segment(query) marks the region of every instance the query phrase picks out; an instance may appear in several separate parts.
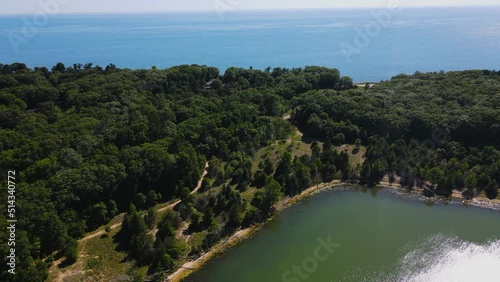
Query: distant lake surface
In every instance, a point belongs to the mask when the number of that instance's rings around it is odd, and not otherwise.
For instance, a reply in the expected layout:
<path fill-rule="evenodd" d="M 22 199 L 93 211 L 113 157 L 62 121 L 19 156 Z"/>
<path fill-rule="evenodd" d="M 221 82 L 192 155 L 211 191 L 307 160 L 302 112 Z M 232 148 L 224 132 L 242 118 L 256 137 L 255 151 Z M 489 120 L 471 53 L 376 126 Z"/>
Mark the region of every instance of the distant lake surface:
<path fill-rule="evenodd" d="M 500 281 L 500 212 L 472 207 L 468 208 L 458 204 L 451 205 L 439 204 L 429 206 L 420 201 L 406 199 L 387 190 L 339 191 L 334 190 L 320 193 L 280 214 L 276 220 L 268 224 L 252 238 L 213 260 L 184 281 L 191 282 L 238 282 L 272 281 L 291 282 L 370 281 L 457 282 Z"/>
<path fill-rule="evenodd" d="M 23 17 L 31 22 L 32 16 L 0 16 L 0 63 L 24 62 L 31 66 L 46 66 L 51 67 L 60 61 L 68 65 L 89 62 L 103 66 L 112 63 L 123 68 L 165 68 L 182 64 L 202 64 L 218 67 L 223 72 L 229 66 L 264 68 L 269 67 L 302 67 L 308 65 L 317 65 L 339 68 L 342 74 L 352 76 L 356 82 L 385 80 L 396 74 L 429 71 L 475 69 L 498 69 L 500 60 L 500 8 L 405 8 L 399 13 L 390 13 L 390 18 L 377 26 L 373 13 L 388 13 L 384 9 L 280 11 L 228 11 L 220 18 L 216 11 L 203 13 L 177 13 L 101 15 L 57 15 L 40 27 L 35 35 L 13 47 L 11 41 L 14 35 L 21 37 L 24 25 Z M 345 45 L 356 47 L 351 56 L 346 56 Z M 369 41 L 360 40 L 359 32 L 364 34 Z"/>

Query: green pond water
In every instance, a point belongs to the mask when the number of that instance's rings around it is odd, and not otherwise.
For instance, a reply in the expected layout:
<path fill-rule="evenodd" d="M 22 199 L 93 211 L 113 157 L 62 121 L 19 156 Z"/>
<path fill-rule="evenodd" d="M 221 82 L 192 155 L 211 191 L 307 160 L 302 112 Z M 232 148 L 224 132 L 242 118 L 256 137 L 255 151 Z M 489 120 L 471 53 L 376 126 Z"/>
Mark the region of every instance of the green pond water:
<path fill-rule="evenodd" d="M 241 282 L 280 281 L 288 282 L 311 281 L 454 281 L 500 281 L 500 212 L 455 204 L 436 204 L 431 206 L 417 200 L 411 200 L 386 190 L 355 191 L 351 190 L 333 190 L 320 193 L 285 211 L 250 239 L 209 262 L 200 270 L 182 281 L 224 282 L 229 281 Z"/>

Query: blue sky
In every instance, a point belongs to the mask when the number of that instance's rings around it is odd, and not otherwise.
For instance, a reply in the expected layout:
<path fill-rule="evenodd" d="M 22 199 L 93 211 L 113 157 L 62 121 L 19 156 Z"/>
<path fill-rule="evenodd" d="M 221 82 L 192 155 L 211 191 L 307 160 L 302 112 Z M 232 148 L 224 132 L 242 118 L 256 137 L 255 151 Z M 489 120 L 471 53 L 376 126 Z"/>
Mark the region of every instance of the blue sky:
<path fill-rule="evenodd" d="M 168 11 L 206 11 L 215 10 L 214 5 L 218 5 L 218 7 L 231 7 L 237 10 L 260 9 L 292 9 L 325 8 L 368 7 L 383 7 L 392 1 L 400 1 L 403 7 L 417 6 L 477 6 L 500 5 L 500 0 L 356 0 L 242 0 L 0 0 L 0 14 L 28 14 L 35 13 L 42 10 L 40 3 L 48 3 L 58 1 L 60 3 L 60 12 L 67 13 L 94 13 L 99 12 L 110 13 Z"/>

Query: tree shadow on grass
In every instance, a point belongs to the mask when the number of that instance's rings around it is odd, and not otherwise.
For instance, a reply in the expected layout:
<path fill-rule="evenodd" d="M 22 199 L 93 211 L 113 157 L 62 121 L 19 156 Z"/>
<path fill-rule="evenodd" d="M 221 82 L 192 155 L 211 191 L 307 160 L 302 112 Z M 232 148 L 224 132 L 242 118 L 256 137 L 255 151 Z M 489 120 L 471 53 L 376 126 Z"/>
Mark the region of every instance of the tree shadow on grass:
<path fill-rule="evenodd" d="M 72 261 L 71 261 L 65 258 L 58 266 L 59 269 L 63 269 L 70 266 L 76 262 Z"/>
<path fill-rule="evenodd" d="M 120 252 L 127 254 L 121 261 L 120 263 L 124 263 L 129 261 L 133 259 L 132 258 L 129 253 L 129 246 L 126 242 L 125 244 L 126 233 L 125 235 L 123 229 L 122 229 L 112 237 L 112 241 L 116 244 L 115 251 Z"/>
<path fill-rule="evenodd" d="M 302 134 L 301 141 L 304 143 L 309 145 L 316 141 L 321 141 L 316 138 L 314 138 L 310 136 L 304 134 L 303 136 Z"/>

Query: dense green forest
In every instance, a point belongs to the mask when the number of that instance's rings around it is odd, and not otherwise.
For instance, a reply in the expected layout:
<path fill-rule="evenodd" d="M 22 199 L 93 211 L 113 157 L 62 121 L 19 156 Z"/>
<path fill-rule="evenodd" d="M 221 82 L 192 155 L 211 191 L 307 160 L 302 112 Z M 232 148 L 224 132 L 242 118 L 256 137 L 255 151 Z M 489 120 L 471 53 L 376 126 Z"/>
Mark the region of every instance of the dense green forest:
<path fill-rule="evenodd" d="M 384 82 L 366 92 L 354 91 L 339 92 L 329 90 L 313 91 L 300 95 L 293 100 L 294 120 L 305 132 L 317 138 L 329 138 L 334 142 L 359 142 L 367 144 L 368 148 L 365 161 L 359 175 L 364 183 L 377 184 L 387 173 L 393 182 L 398 176 L 402 185 L 408 187 L 425 186 L 427 180 L 433 184 L 427 192 L 450 197 L 453 189 L 471 188 L 465 191 L 467 197 L 474 197 L 479 191 L 485 190 L 489 198 L 497 198 L 500 179 L 500 77 L 498 72 L 490 71 L 466 71 L 464 72 L 417 73 L 413 75 L 398 75 L 390 81 Z"/>
<path fill-rule="evenodd" d="M 490 71 L 441 72 L 398 76 L 372 87 L 356 87 L 350 77 L 341 76 L 338 70 L 319 67 L 289 69 L 279 68 L 262 70 L 230 68 L 222 74 L 215 68 L 197 65 L 145 70 L 120 69 L 111 64 L 104 68 L 90 64 L 67 67 L 60 63 L 49 70 L 45 67 L 30 69 L 23 64 L 0 65 L 0 170 L 5 179 L 9 170 L 16 170 L 17 236 L 16 240 L 17 276 L 2 272 L 1 281 L 45 281 L 48 276 L 48 268 L 55 259 L 66 257 L 65 263 L 72 264 L 77 258 L 78 239 L 108 222 L 122 212 L 126 212 L 121 229 L 115 238 L 138 266 L 149 266 L 148 274 L 153 280 L 175 269 L 182 253 L 199 254 L 239 228 L 263 221 L 273 214 L 275 204 L 285 195 L 295 195 L 314 184 L 340 179 L 375 186 L 384 178 L 410 188 L 424 188 L 426 195 L 450 196 L 454 189 L 462 191 L 466 197 L 474 197 L 484 191 L 489 198 L 497 198 L 500 179 L 500 72 Z M 252 160 L 260 149 L 290 137 L 297 126 L 310 146 L 310 154 L 294 155 L 286 151 L 276 159 L 266 156 L 255 167 Z M 189 249 L 176 236 L 185 221 L 189 224 L 189 232 L 203 234 L 201 242 Z M 366 147 L 364 163 L 356 165 L 350 162 L 348 152 L 336 149 L 343 144 Z M 152 207 L 173 199 L 182 199 L 181 203 L 160 217 Z M 198 196 L 189 194 L 197 183 L 206 162 L 210 165 Z M 2 232 L 1 254 L 5 261 L 9 250 L 6 241 L 8 234 Z M 0 219 L 0 227 L 5 230 L 7 226 L 5 211 Z M 247 189 L 256 189 L 250 198 L 245 197 Z M 2 193 L 2 201 L 7 202 L 7 193 Z M 291 112 L 290 121 L 282 117 Z"/>

